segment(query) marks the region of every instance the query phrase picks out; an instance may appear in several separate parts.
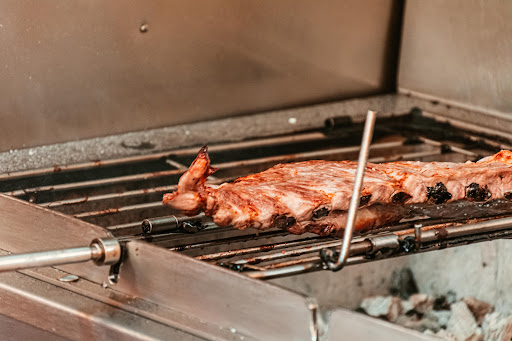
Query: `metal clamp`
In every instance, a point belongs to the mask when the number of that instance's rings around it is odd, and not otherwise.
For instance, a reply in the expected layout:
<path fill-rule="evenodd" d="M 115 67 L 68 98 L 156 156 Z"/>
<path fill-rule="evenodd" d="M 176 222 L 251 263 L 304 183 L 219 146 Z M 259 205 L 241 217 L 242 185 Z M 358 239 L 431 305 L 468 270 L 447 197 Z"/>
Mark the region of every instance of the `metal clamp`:
<path fill-rule="evenodd" d="M 348 258 L 352 238 L 355 225 L 356 217 L 360 202 L 360 196 L 370 146 L 373 135 L 374 123 L 375 125 L 376 112 L 372 111 L 368 111 L 365 123 L 360 151 L 353 189 L 347 217 L 347 223 L 345 228 L 341 250 L 337 262 L 333 261 L 332 251 L 324 249 L 320 251 L 320 256 L 328 268 L 333 271 L 338 271 L 343 268 Z"/>
<path fill-rule="evenodd" d="M 371 250 L 367 253 L 369 257 L 370 256 L 374 258 L 382 257 L 383 255 L 387 255 L 391 253 L 395 252 L 400 249 L 400 244 L 398 236 L 394 234 L 387 234 L 389 235 L 384 235 L 372 237 L 365 239 L 366 241 L 370 242 L 372 246 Z"/>
<path fill-rule="evenodd" d="M 191 217 L 182 216 L 178 217 L 173 215 L 162 217 L 146 219 L 143 220 L 141 228 L 144 235 L 148 235 L 160 233 L 196 233 L 204 228 L 203 221 L 205 218 L 204 214 Z"/>

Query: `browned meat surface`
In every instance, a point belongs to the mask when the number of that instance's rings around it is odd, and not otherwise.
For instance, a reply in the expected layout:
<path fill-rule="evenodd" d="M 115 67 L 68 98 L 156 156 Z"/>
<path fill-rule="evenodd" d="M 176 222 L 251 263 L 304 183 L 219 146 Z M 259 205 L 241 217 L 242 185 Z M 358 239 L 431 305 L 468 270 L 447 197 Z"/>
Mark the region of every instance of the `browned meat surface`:
<path fill-rule="evenodd" d="M 277 165 L 265 171 L 214 187 L 205 184 L 206 178 L 215 171 L 210 165 L 207 149 L 203 147 L 189 169 L 180 179 L 177 191 L 164 195 L 163 203 L 188 215 L 195 215 L 202 211 L 220 226 L 232 226 L 239 229 L 252 228 L 264 229 L 278 227 L 297 234 L 308 232 L 327 235 L 344 228 L 354 180 L 357 163 L 349 161 L 327 161 L 317 160 Z M 396 162 L 377 164 L 368 163 L 365 175 L 361 197 L 361 204 L 355 229 L 367 230 L 400 220 L 404 215 L 404 207 L 424 203 L 438 205 L 460 200 L 478 202 L 510 197 L 512 193 L 512 151 L 503 151 L 476 162 L 457 163 L 437 162 Z"/>

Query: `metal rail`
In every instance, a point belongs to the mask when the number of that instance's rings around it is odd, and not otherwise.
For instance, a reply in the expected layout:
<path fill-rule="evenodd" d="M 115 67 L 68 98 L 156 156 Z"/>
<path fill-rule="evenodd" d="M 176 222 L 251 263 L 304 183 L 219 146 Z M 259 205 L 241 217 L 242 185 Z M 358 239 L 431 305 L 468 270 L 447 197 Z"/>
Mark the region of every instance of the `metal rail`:
<path fill-rule="evenodd" d="M 512 217 L 497 219 L 491 219 L 474 223 L 446 225 L 442 224 L 422 227 L 420 235 L 421 241 L 421 247 L 417 247 L 416 239 L 418 235 L 414 228 L 378 236 L 370 236 L 361 242 L 353 243 L 350 247 L 350 255 L 344 265 L 353 265 L 383 259 L 431 251 L 473 243 L 487 241 L 500 238 L 512 238 Z M 311 257 L 304 258 L 289 262 L 275 263 L 267 265 L 258 264 L 260 270 L 243 272 L 247 277 L 262 279 L 268 279 L 298 274 L 325 269 L 324 263 L 319 254 Z M 230 266 L 240 271 L 244 270 L 243 266 L 237 267 Z"/>

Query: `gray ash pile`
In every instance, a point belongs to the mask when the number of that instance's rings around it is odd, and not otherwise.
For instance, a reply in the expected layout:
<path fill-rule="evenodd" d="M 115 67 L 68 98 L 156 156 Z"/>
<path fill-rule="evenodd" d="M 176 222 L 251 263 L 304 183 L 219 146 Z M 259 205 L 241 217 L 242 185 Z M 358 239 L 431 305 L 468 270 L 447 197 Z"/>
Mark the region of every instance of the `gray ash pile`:
<path fill-rule="evenodd" d="M 414 330 L 446 340 L 457 341 L 510 341 L 512 337 L 512 317 L 494 311 L 494 307 L 490 304 L 473 297 L 464 297 L 458 298 L 456 294 L 448 291 L 445 295 L 433 296 L 418 292 L 410 271 L 405 270 L 395 276 L 398 280 L 394 281 L 390 296 L 374 296 L 365 298 L 360 304 L 359 311 L 368 315 L 380 318 Z"/>

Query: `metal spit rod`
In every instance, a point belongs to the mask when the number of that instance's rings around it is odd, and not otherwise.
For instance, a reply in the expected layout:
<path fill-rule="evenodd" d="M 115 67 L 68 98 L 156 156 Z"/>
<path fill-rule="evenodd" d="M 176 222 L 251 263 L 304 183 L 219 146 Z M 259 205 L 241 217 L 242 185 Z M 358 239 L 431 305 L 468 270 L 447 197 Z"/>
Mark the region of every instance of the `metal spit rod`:
<path fill-rule="evenodd" d="M 512 234 L 512 217 L 507 217 L 466 224 L 457 224 L 449 227 L 443 224 L 421 227 L 395 232 L 388 234 L 368 237 L 364 240 L 352 245 L 350 255 L 345 264 L 346 266 L 364 263 L 375 260 L 426 252 L 477 242 L 481 242 L 501 238 L 510 238 Z M 266 267 L 262 266 L 263 270 L 245 273 L 248 277 L 260 279 L 267 279 L 299 274 L 323 269 L 323 259 L 317 256 L 297 260 L 286 266 L 274 266 Z M 416 239 L 418 235 L 417 228 L 421 229 L 421 247 L 417 248 Z M 378 255 L 379 251 L 385 250 L 386 254 Z"/>
<path fill-rule="evenodd" d="M 348 259 L 353 232 L 355 225 L 356 217 L 360 202 L 360 194 L 369 153 L 370 144 L 373 136 L 373 131 L 377 112 L 369 110 L 366 118 L 361 145 L 356 172 L 353 190 L 348 212 L 346 228 L 345 228 L 343 240 L 339 257 L 336 263 L 332 262 L 329 252 L 325 248 L 321 252 L 321 256 L 324 261 L 330 270 L 334 271 L 338 271 L 342 269 Z"/>
<path fill-rule="evenodd" d="M 113 265 L 119 262 L 121 255 L 121 246 L 117 239 L 94 239 L 89 246 L 55 250 L 30 253 L 6 255 L 0 257 L 0 272 L 19 270 L 24 269 L 59 265 L 85 262 L 92 260 L 98 265 Z"/>

